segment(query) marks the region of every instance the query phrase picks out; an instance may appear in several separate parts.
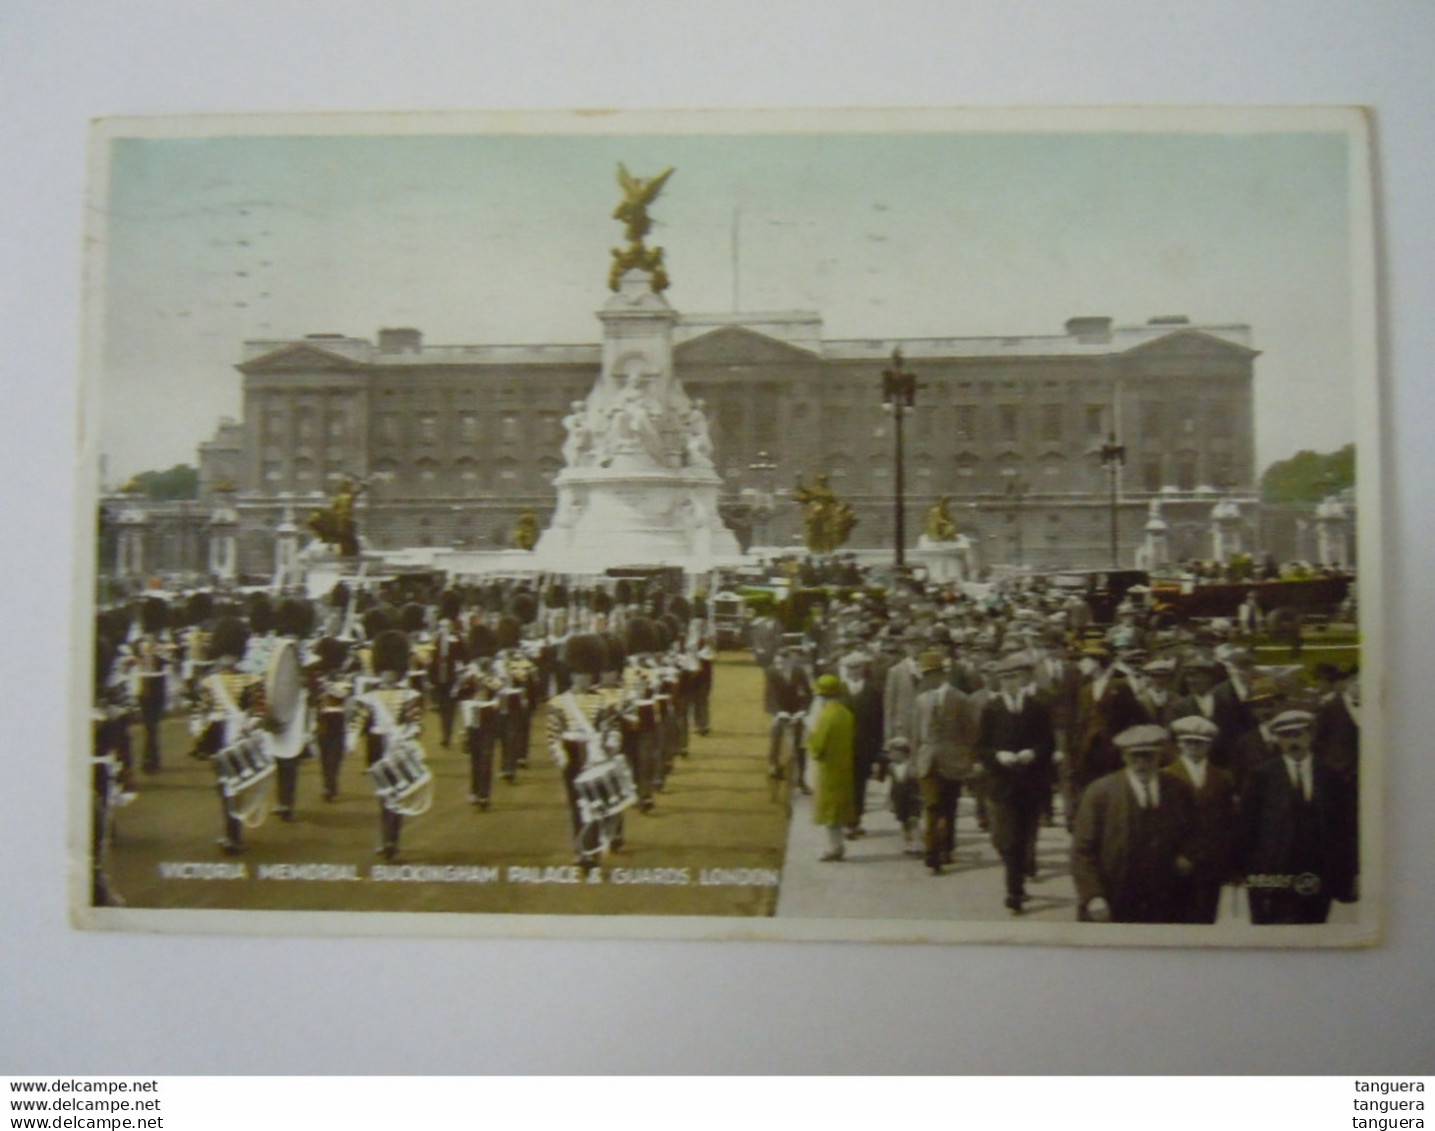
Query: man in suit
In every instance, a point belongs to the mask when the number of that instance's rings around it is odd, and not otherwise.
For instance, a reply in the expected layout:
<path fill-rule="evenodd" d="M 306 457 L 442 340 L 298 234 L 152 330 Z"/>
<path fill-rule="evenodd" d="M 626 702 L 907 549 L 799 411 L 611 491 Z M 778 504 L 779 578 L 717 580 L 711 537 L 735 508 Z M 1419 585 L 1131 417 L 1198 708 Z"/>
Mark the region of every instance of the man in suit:
<path fill-rule="evenodd" d="M 925 852 L 918 833 L 921 811 L 920 791 L 915 774 L 915 705 L 921 687 L 922 673 L 918 658 L 923 650 L 920 635 L 910 631 L 901 642 L 907 656 L 889 668 L 885 682 L 883 704 L 884 752 L 891 767 L 891 802 L 893 811 L 904 832 L 904 852 L 910 855 L 919 855 Z"/>
<path fill-rule="evenodd" d="M 1275 681 L 1267 677 L 1256 677 L 1250 684 L 1246 706 L 1255 725 L 1228 747 L 1226 766 L 1234 777 L 1238 792 L 1242 791 L 1249 776 L 1256 768 L 1279 753 L 1279 747 L 1270 724 L 1285 708 L 1285 699 Z"/>
<path fill-rule="evenodd" d="M 922 654 L 923 688 L 916 700 L 915 771 L 925 816 L 925 863 L 934 875 L 941 875 L 943 866 L 953 862 L 957 811 L 963 783 L 974 775 L 977 722 L 969 697 L 946 681 L 941 653 L 932 651 Z"/>
<path fill-rule="evenodd" d="M 1352 790 L 1338 775 L 1312 757 L 1313 714 L 1298 709 L 1280 713 L 1271 725 L 1281 752 L 1251 773 L 1241 800 L 1241 857 L 1248 887 L 1253 924 L 1305 924 L 1326 922 L 1333 899 L 1351 903 L 1356 897 L 1356 817 Z"/>
<path fill-rule="evenodd" d="M 1161 772 L 1184 782 L 1190 788 L 1194 802 L 1193 829 L 1187 852 L 1192 868 L 1189 899 L 1184 921 L 1194 923 L 1215 923 L 1222 886 L 1234 878 L 1237 837 L 1236 784 L 1232 774 L 1210 763 L 1209 751 L 1218 733 L 1215 725 L 1197 716 L 1188 716 L 1174 722 L 1170 727 L 1179 755 Z"/>
<path fill-rule="evenodd" d="M 781 650 L 776 661 L 767 671 L 765 697 L 766 710 L 772 718 L 769 749 L 769 775 L 779 781 L 785 773 L 781 759 L 783 736 L 790 731 L 792 735 L 792 761 L 794 785 L 804 793 L 811 793 L 804 776 L 805 767 L 804 720 L 813 698 L 812 686 L 806 670 L 800 662 L 800 648 L 788 645 Z"/>
<path fill-rule="evenodd" d="M 997 665 L 1002 689 L 985 704 L 979 721 L 977 751 L 980 760 L 992 840 L 1005 868 L 1006 907 L 1014 914 L 1021 914 L 1025 900 L 1025 879 L 1035 875 L 1035 849 L 1045 797 L 1049 792 L 1054 740 L 1049 707 L 1027 687 L 1032 667 L 1030 657 L 1016 652 Z"/>
<path fill-rule="evenodd" d="M 1141 724 L 1118 733 L 1114 740 L 1125 767 L 1095 781 L 1083 793 L 1072 843 L 1072 874 L 1078 893 L 1078 918 L 1093 922 L 1156 923 L 1182 922 L 1189 904 L 1190 877 L 1195 867 L 1188 855 L 1194 820 L 1194 800 L 1189 786 L 1181 778 L 1157 772 L 1168 749 L 1168 731 L 1153 724 Z"/>
<path fill-rule="evenodd" d="M 862 651 L 852 651 L 843 656 L 838 665 L 843 688 L 843 700 L 854 715 L 854 800 L 856 815 L 853 823 L 847 830 L 847 839 L 856 839 L 866 834 L 861 821 L 865 811 L 865 799 L 868 782 L 881 761 L 883 744 L 883 693 L 871 677 L 868 658 Z"/>
<path fill-rule="evenodd" d="M 441 724 L 441 744 L 445 749 L 451 745 L 457 709 L 456 686 L 468 659 L 465 643 L 454 629 L 452 620 L 445 618 L 439 621 L 436 634 L 432 643 L 427 674 L 427 681 L 437 707 Z"/>
<path fill-rule="evenodd" d="M 1071 763 L 1070 754 L 1080 698 L 1082 679 L 1076 667 L 1067 657 L 1067 644 L 1057 630 L 1049 634 L 1044 654 L 1036 663 L 1033 674 L 1037 692 L 1046 703 L 1051 714 L 1055 745 L 1053 760 L 1058 788 L 1064 803 L 1071 792 L 1069 780 Z M 1043 818 L 1047 822 L 1051 816 L 1051 803 L 1049 799 Z M 1072 813 L 1066 813 L 1068 823 L 1074 812 L 1074 803 Z"/>
<path fill-rule="evenodd" d="M 1096 780 L 1121 768 L 1122 757 L 1114 742 L 1116 734 L 1149 720 L 1130 684 L 1129 674 L 1122 666 L 1112 664 L 1109 650 L 1098 644 L 1085 647 L 1079 664 L 1086 681 L 1079 694 L 1072 750 L 1067 752 L 1071 762 L 1066 803 L 1068 826 L 1074 829 L 1081 793 Z"/>

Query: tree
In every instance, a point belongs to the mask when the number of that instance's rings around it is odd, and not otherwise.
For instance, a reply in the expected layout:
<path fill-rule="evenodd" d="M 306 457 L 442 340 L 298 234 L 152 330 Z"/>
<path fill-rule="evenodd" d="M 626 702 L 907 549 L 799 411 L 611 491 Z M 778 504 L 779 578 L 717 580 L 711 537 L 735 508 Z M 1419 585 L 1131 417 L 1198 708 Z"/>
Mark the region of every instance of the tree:
<path fill-rule="evenodd" d="M 155 502 L 198 498 L 198 471 L 187 464 L 178 464 L 165 471 L 154 470 L 137 473 L 120 489 L 126 493 L 141 495 Z"/>
<path fill-rule="evenodd" d="M 1334 452 L 1322 453 L 1304 450 L 1289 458 L 1270 465 L 1261 476 L 1261 493 L 1263 501 L 1270 504 L 1285 505 L 1316 504 L 1328 496 L 1353 486 L 1355 481 L 1355 445 L 1351 443 Z"/>

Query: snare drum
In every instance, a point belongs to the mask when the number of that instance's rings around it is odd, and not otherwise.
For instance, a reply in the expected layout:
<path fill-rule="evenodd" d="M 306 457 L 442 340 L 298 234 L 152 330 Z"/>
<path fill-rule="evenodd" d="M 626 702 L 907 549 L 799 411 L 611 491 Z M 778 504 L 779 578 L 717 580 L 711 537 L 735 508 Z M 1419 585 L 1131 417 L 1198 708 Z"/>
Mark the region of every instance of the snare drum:
<path fill-rule="evenodd" d="M 576 776 L 573 784 L 575 799 L 581 821 L 586 824 L 614 817 L 638 801 L 638 792 L 626 760 L 614 758 L 587 767 Z"/>
<path fill-rule="evenodd" d="M 233 797 L 275 773 L 276 762 L 269 743 L 264 736 L 255 734 L 246 737 L 219 751 L 214 758 L 220 788 L 226 797 Z"/>
<path fill-rule="evenodd" d="M 421 749 L 412 743 L 391 742 L 391 746 L 384 756 L 367 768 L 377 796 L 387 810 L 405 816 L 416 816 L 426 812 L 432 803 L 433 787 L 433 775 L 424 761 Z"/>

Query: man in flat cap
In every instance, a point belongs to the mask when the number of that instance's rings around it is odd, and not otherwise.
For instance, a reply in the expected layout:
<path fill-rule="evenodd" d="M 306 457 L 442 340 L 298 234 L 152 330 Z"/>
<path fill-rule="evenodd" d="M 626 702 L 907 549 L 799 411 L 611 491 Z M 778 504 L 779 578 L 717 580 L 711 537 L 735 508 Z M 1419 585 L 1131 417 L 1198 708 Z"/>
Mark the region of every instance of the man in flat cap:
<path fill-rule="evenodd" d="M 1082 650 L 1079 667 L 1085 681 L 1079 693 L 1072 749 L 1067 752 L 1071 762 L 1069 774 L 1069 794 L 1066 799 L 1068 828 L 1073 828 L 1082 792 L 1097 779 L 1121 768 L 1122 760 L 1113 738 L 1119 733 L 1148 720 L 1123 667 L 1113 664 L 1110 650 L 1101 644 L 1089 643 Z"/>
<path fill-rule="evenodd" d="M 1194 802 L 1194 822 L 1187 854 L 1193 865 L 1190 892 L 1185 921 L 1195 923 L 1215 923 L 1222 886 L 1235 878 L 1237 829 L 1236 783 L 1231 773 L 1211 763 L 1209 754 L 1218 732 L 1214 724 L 1199 716 L 1188 716 L 1175 721 L 1170 728 L 1179 754 L 1162 773 L 1184 782 L 1191 790 Z"/>
<path fill-rule="evenodd" d="M 992 840 L 1005 868 L 1006 907 L 1014 914 L 1021 914 L 1026 899 L 1025 880 L 1036 875 L 1035 848 L 1043 810 L 1052 785 L 1050 774 L 1055 742 L 1049 706 L 1029 688 L 1032 665 L 1029 655 L 1018 652 L 998 662 L 1001 690 L 987 701 L 980 716 L 977 745 Z"/>
<path fill-rule="evenodd" d="M 1078 897 L 1078 917 L 1086 922 L 1173 923 L 1185 919 L 1194 864 L 1189 856 L 1194 817 L 1194 800 L 1189 786 L 1179 777 L 1159 774 L 1158 768 L 1170 745 L 1167 729 L 1153 724 L 1142 724 L 1123 730 L 1113 739 L 1125 766 L 1089 785 L 1081 800 L 1072 847 L 1072 869 Z"/>
<path fill-rule="evenodd" d="M 1279 753 L 1279 746 L 1270 724 L 1284 710 L 1285 698 L 1277 682 L 1266 676 L 1257 676 L 1251 680 L 1246 705 L 1255 725 L 1232 744 L 1226 744 L 1224 759 L 1212 758 L 1230 770 L 1240 791 L 1253 770 Z"/>
<path fill-rule="evenodd" d="M 1270 723 L 1281 752 L 1251 772 L 1241 798 L 1240 852 L 1250 898 L 1251 922 L 1258 924 L 1305 924 L 1326 922 L 1333 899 L 1348 903 L 1356 898 L 1356 813 L 1351 789 L 1340 777 L 1312 757 L 1313 714 L 1302 710 L 1287 710 Z"/>
<path fill-rule="evenodd" d="M 782 757 L 784 735 L 791 733 L 791 751 L 790 764 L 794 787 L 804 793 L 811 793 L 804 776 L 806 756 L 803 731 L 805 717 L 813 698 L 812 686 L 805 666 L 801 661 L 801 649 L 793 644 L 782 648 L 766 675 L 765 705 L 771 719 L 768 761 L 770 777 L 779 781 L 787 774 Z"/>
<path fill-rule="evenodd" d="M 946 680 L 941 652 L 931 651 L 922 654 L 919 660 L 923 673 L 923 683 L 916 704 L 915 769 L 925 817 L 925 863 L 934 875 L 940 875 L 944 866 L 953 862 L 957 808 L 963 784 L 976 773 L 975 747 L 978 721 L 968 696 Z"/>

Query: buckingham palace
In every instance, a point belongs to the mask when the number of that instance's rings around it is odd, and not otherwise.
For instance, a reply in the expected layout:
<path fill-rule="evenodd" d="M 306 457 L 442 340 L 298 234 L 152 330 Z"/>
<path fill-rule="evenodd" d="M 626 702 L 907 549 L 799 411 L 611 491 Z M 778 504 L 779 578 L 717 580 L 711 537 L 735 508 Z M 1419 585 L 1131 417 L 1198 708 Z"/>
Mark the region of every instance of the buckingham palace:
<path fill-rule="evenodd" d="M 904 423 L 904 500 L 913 517 L 944 495 L 960 532 L 970 538 L 984 565 L 1055 568 L 1132 564 L 1153 517 L 1165 524 L 1169 557 L 1213 558 L 1213 523 L 1224 513 L 1227 552 L 1259 541 L 1253 425 L 1254 358 L 1246 325 L 1197 325 L 1185 316 L 1164 316 L 1127 326 L 1106 317 L 1072 317 L 1058 334 L 1005 337 L 826 339 L 818 313 L 794 311 L 768 314 L 685 315 L 674 328 L 674 372 L 710 422 L 716 468 L 723 478 L 722 516 L 744 545 L 791 546 L 801 541 L 801 515 L 790 489 L 821 474 L 858 515 L 851 549 L 892 547 L 895 488 L 894 419 L 882 400 L 882 373 L 896 347 L 919 384 Z M 599 344 L 429 345 L 418 328 L 393 328 L 367 338 L 328 333 L 243 343 L 243 420 L 225 420 L 199 450 L 200 514 L 213 508 L 235 524 L 239 572 L 261 576 L 272 570 L 277 529 L 303 516 L 347 476 L 369 481 L 361 511 L 366 540 L 378 551 L 426 547 L 501 549 L 524 510 L 544 522 L 554 507 L 566 412 L 591 389 L 600 367 Z M 164 567 L 162 545 L 148 553 L 148 568 Z M 920 532 L 920 521 L 908 521 L 909 542 Z"/>

